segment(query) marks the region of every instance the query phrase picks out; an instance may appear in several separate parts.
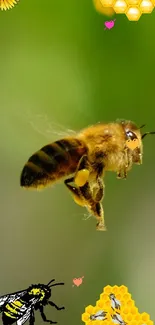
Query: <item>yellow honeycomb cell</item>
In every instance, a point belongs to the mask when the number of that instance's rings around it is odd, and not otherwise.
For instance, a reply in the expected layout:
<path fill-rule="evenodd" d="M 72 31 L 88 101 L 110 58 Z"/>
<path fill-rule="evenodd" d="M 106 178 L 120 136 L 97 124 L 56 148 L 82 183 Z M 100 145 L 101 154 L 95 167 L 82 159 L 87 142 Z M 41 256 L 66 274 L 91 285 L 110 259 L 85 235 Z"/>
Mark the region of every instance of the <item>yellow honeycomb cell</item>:
<path fill-rule="evenodd" d="M 136 315 L 138 312 L 138 308 L 134 306 L 133 305 L 130 309 L 130 313 L 133 315 Z M 134 303 L 133 300 L 132 302 Z"/>
<path fill-rule="evenodd" d="M 100 0 L 102 5 L 105 7 L 112 7 L 115 0 Z"/>
<path fill-rule="evenodd" d="M 109 298 L 108 294 L 104 293 L 103 292 L 100 296 L 100 300 L 104 300 L 105 301 L 109 299 Z"/>
<path fill-rule="evenodd" d="M 112 290 L 112 294 L 113 293 L 116 295 L 119 291 L 119 287 L 118 286 L 114 286 Z"/>
<path fill-rule="evenodd" d="M 116 0 L 116 2 L 115 2 L 113 7 L 115 11 L 115 12 L 120 14 L 121 13 L 125 13 L 128 7 L 126 2 L 124 1 L 126 0 Z"/>
<path fill-rule="evenodd" d="M 119 287 L 119 292 L 120 294 L 124 294 L 128 293 L 128 288 L 126 286 L 122 285 Z"/>
<path fill-rule="evenodd" d="M 92 314 L 93 312 L 94 307 L 91 305 L 87 306 L 85 309 L 85 313 Z"/>
<path fill-rule="evenodd" d="M 142 13 L 141 12 L 139 8 L 137 7 L 139 6 L 132 6 L 131 8 L 130 6 L 126 12 L 126 15 L 129 20 L 132 21 L 137 21 L 139 20 Z"/>
<path fill-rule="evenodd" d="M 87 313 L 83 313 L 82 316 L 82 321 L 84 322 L 88 322 L 90 317 L 91 316 Z"/>
<path fill-rule="evenodd" d="M 122 299 L 126 301 L 126 302 L 131 301 L 131 295 L 128 293 L 127 293 L 123 295 Z"/>
<path fill-rule="evenodd" d="M 149 0 L 142 0 L 141 5 L 140 3 L 140 8 L 142 13 L 151 13 L 154 8 L 154 7 L 153 3 Z"/>
<path fill-rule="evenodd" d="M 144 313 L 141 314 L 141 318 L 143 322 L 146 322 L 150 320 L 150 318 L 148 314 L 144 312 Z"/>
<path fill-rule="evenodd" d="M 95 8 L 98 12 L 105 15 L 109 17 L 113 16 L 115 13 L 114 9 L 112 7 L 108 7 L 108 8 L 103 6 L 100 0 L 93 0 Z"/>
<path fill-rule="evenodd" d="M 104 289 L 104 293 L 108 294 L 109 295 L 112 291 L 112 287 L 108 285 L 108 287 L 107 285 Z"/>

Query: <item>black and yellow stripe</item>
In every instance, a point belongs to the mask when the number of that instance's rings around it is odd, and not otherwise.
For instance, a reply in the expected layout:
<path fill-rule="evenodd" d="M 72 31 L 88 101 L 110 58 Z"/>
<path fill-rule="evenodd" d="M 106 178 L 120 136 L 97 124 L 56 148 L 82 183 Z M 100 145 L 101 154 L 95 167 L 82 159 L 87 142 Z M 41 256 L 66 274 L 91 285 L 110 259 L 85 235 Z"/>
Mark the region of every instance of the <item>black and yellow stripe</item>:
<path fill-rule="evenodd" d="M 20 316 L 23 315 L 24 312 L 21 312 L 21 308 L 24 304 L 25 302 L 21 299 L 18 300 L 14 301 L 10 303 L 6 304 L 4 311 L 5 316 L 10 317 L 8 318 L 14 319 L 14 320 L 19 318 L 19 314 Z"/>
<path fill-rule="evenodd" d="M 79 139 L 73 138 L 66 138 L 45 146 L 43 147 L 37 152 L 30 157 L 28 161 L 25 165 L 22 172 L 20 182 L 21 186 L 29 188 L 38 188 L 45 187 L 58 180 L 65 176 L 67 176 L 72 173 L 75 172 L 77 164 L 82 155 L 86 152 L 86 146 Z"/>

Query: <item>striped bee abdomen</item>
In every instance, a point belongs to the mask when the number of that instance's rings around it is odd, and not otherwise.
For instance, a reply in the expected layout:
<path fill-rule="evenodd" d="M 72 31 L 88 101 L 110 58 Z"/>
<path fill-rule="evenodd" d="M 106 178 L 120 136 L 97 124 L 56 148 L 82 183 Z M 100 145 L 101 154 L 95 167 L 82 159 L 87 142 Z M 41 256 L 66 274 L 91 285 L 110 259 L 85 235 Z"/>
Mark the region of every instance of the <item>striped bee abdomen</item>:
<path fill-rule="evenodd" d="M 31 187 L 36 188 L 46 187 L 54 182 L 59 180 L 64 177 L 75 172 L 78 162 L 82 155 L 86 153 L 87 149 L 85 145 L 82 141 L 75 138 L 66 138 L 45 146 L 38 151 L 30 157 L 28 161 L 25 165 L 22 172 L 20 181 L 20 185 L 27 188 Z"/>
<path fill-rule="evenodd" d="M 25 311 L 23 308 L 24 300 L 23 302 L 20 298 L 19 300 L 6 304 L 5 308 L 4 308 L 2 316 L 3 322 L 3 324 L 10 325 L 17 321 L 23 315 Z"/>

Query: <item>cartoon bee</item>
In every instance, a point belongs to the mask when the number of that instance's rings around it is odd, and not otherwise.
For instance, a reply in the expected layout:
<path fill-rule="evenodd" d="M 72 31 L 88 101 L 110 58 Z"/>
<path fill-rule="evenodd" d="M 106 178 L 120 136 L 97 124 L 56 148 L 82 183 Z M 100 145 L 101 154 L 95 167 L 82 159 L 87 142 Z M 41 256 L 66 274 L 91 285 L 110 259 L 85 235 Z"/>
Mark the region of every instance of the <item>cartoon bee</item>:
<path fill-rule="evenodd" d="M 95 313 L 97 314 L 94 314 L 90 315 L 90 320 L 102 320 L 103 321 L 107 319 L 106 316 L 107 314 L 108 313 L 102 310 L 99 311 Z"/>
<path fill-rule="evenodd" d="M 51 287 L 59 285 L 64 285 L 64 283 L 57 283 L 50 285 L 56 280 L 52 279 L 47 285 L 41 284 L 35 285 L 31 285 L 28 289 L 21 291 L 5 295 L 0 297 L 0 312 L 2 312 L 2 317 L 3 325 L 11 325 L 15 323 L 15 322 L 19 325 L 24 324 L 28 319 L 30 324 L 30 325 L 34 325 L 35 319 L 34 310 L 39 310 L 42 318 L 44 322 L 48 322 L 51 324 L 56 324 L 58 323 L 47 319 L 44 310 L 44 306 L 48 305 L 48 304 L 54 307 L 58 310 L 66 309 L 63 307 L 58 307 L 56 304 L 49 300 L 51 296 Z"/>
<path fill-rule="evenodd" d="M 120 301 L 116 299 L 115 295 L 111 293 L 109 296 L 109 297 L 111 301 L 111 306 L 113 310 L 116 309 L 120 310 L 121 305 Z"/>
<path fill-rule="evenodd" d="M 101 231 L 106 230 L 104 219 L 104 211 L 101 203 L 104 196 L 105 190 L 103 179 L 105 171 L 112 171 L 117 173 L 117 177 L 121 179 L 126 178 L 128 172 L 132 167 L 133 164 L 142 164 L 143 147 L 142 140 L 147 134 L 155 134 L 155 132 L 147 132 L 142 135 L 140 130 L 144 125 L 139 128 L 131 121 L 121 120 L 115 122 L 106 124 L 99 123 L 89 127 L 76 134 L 54 142 L 43 147 L 31 156 L 25 165 L 21 174 L 20 185 L 28 189 L 39 189 L 44 188 L 54 183 L 64 179 L 64 183 L 72 195 L 76 203 L 87 208 L 88 212 L 97 219 L 96 229 Z M 133 150 L 130 149 L 126 142 L 131 139 L 137 139 L 139 145 Z"/>
<path fill-rule="evenodd" d="M 113 323 L 120 325 L 127 325 L 127 324 L 122 318 L 120 315 L 120 314 L 117 313 L 111 316 Z"/>

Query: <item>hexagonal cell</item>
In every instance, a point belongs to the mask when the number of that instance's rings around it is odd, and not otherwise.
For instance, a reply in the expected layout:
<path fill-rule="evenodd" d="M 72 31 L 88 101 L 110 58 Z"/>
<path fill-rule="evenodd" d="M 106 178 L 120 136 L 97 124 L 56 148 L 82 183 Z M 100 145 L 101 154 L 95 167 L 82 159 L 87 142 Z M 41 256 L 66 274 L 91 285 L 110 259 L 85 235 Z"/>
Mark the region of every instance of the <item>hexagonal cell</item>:
<path fill-rule="evenodd" d="M 142 13 L 151 13 L 154 8 L 154 7 L 153 3 L 149 0 L 142 0 L 141 5 L 140 3 L 140 8 Z"/>
<path fill-rule="evenodd" d="M 94 307 L 91 305 L 87 306 L 85 309 L 85 313 L 92 314 L 93 312 Z"/>
<path fill-rule="evenodd" d="M 104 307 L 105 303 L 106 302 L 102 299 L 101 299 L 96 302 L 96 303 L 98 307 L 102 309 Z"/>
<path fill-rule="evenodd" d="M 112 291 L 112 287 L 109 285 L 104 288 L 104 293 L 108 294 L 109 295 Z"/>
<path fill-rule="evenodd" d="M 134 300 L 130 299 L 131 300 L 126 301 L 126 306 L 130 307 L 130 309 L 133 308 L 133 309 L 137 307 L 133 307 L 135 306 L 135 304 Z M 138 311 L 138 310 L 137 309 L 137 311 Z"/>
<path fill-rule="evenodd" d="M 122 314 L 126 315 L 130 312 L 130 308 L 125 305 L 124 304 L 124 308 L 123 306 L 121 310 L 122 312 Z"/>
<path fill-rule="evenodd" d="M 150 316 L 146 313 L 145 312 L 141 314 L 141 320 L 144 322 L 148 322 L 150 320 Z"/>
<path fill-rule="evenodd" d="M 127 293 L 122 296 L 122 300 L 124 300 L 126 302 L 131 301 L 131 294 Z"/>
<path fill-rule="evenodd" d="M 120 294 L 124 294 L 128 293 L 128 288 L 126 286 L 122 285 L 119 287 L 119 292 Z M 127 0 L 127 2 L 128 4 L 128 0 Z"/>
<path fill-rule="evenodd" d="M 124 1 L 126 0 L 116 0 L 116 2 L 114 4 L 113 9 L 114 9 L 116 13 L 125 13 L 128 7 L 126 2 Z"/>
<path fill-rule="evenodd" d="M 134 318 L 132 314 L 131 313 L 127 315 L 126 314 L 126 318 L 127 324 L 129 322 L 130 323 L 133 319 L 134 321 Z"/>
<path fill-rule="evenodd" d="M 103 5 L 102 5 L 100 0 L 93 0 L 94 4 L 95 7 L 98 12 L 105 15 L 110 17 L 114 15 L 115 13 L 115 12 L 112 7 L 106 8 L 108 7 L 103 7 Z"/>
<path fill-rule="evenodd" d="M 119 287 L 115 285 L 115 286 L 112 287 L 112 291 L 114 292 L 111 292 L 115 294 L 115 295 L 119 292 L 120 288 Z"/>
<path fill-rule="evenodd" d="M 154 322 L 150 320 L 147 322 L 147 325 L 154 325 Z"/>
<path fill-rule="evenodd" d="M 86 322 L 90 320 L 90 314 L 86 313 L 83 313 L 82 316 L 82 321 Z"/>
<path fill-rule="evenodd" d="M 102 5 L 105 7 L 112 7 L 115 0 L 100 0 Z"/>
<path fill-rule="evenodd" d="M 130 309 L 130 313 L 133 315 L 135 315 L 139 313 L 138 308 L 134 306 L 133 305 Z"/>
<path fill-rule="evenodd" d="M 105 301 L 109 299 L 109 295 L 106 293 L 102 293 L 100 296 L 100 300 L 104 300 Z"/>
<path fill-rule="evenodd" d="M 141 13 L 140 9 L 136 6 L 134 7 L 132 6 L 131 8 L 130 6 L 126 12 L 126 15 L 129 20 L 132 21 L 137 21 L 139 20 L 142 13 Z"/>

